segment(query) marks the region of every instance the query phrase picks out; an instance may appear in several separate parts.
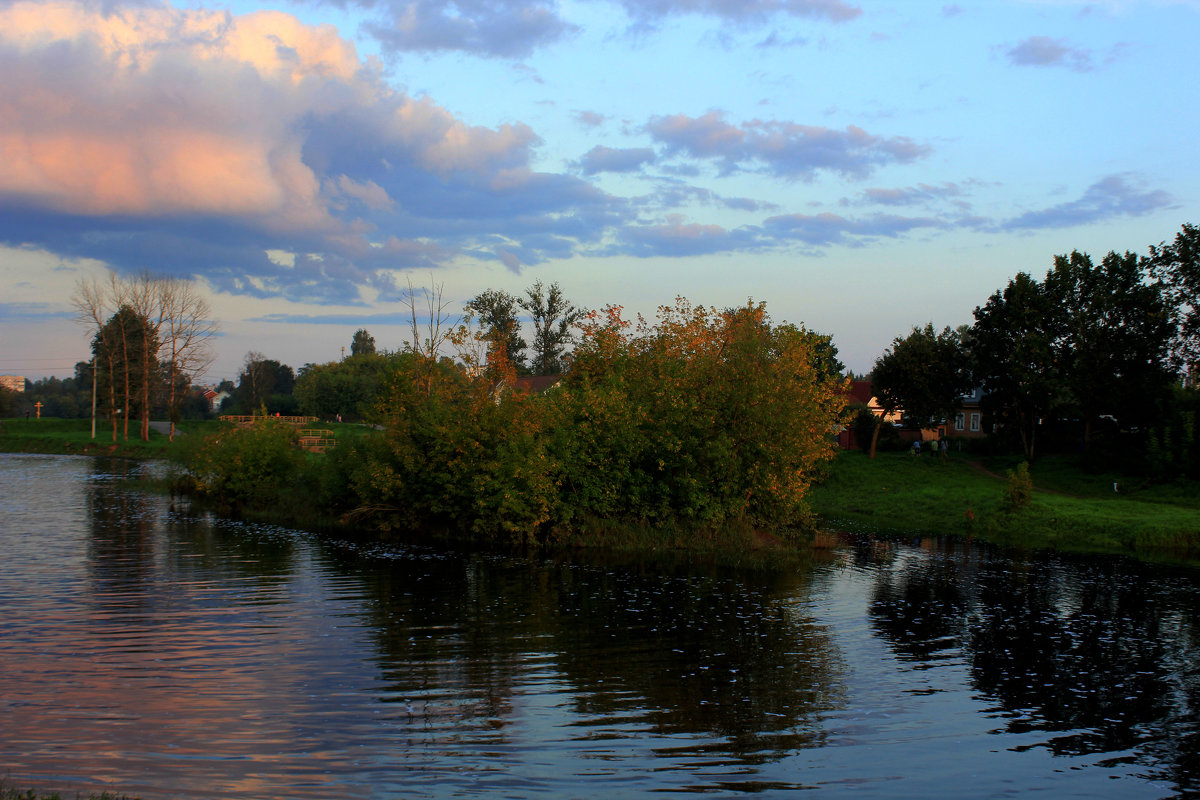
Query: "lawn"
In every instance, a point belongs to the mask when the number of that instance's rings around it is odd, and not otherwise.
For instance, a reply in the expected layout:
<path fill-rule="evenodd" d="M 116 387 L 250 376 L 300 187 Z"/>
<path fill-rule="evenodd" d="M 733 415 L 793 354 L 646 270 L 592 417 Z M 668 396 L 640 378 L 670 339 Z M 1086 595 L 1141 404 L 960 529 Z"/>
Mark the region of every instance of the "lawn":
<path fill-rule="evenodd" d="M 95 439 L 91 435 L 91 419 L 73 419 L 44 418 L 40 419 L 0 419 L 0 452 L 23 452 L 28 453 L 110 455 L 138 458 L 164 458 L 169 456 L 174 446 L 167 435 L 151 429 L 149 443 L 139 439 L 140 422 L 131 420 L 129 440 L 125 440 L 121 428 L 116 443 L 112 438 L 111 424 L 101 420 L 97 422 Z M 202 438 L 228 428 L 230 424 L 219 420 L 184 420 L 177 425 L 177 439 Z M 363 436 L 367 426 L 347 423 L 316 423 L 312 427 L 331 429 L 335 439 L 348 440 Z"/>
<path fill-rule="evenodd" d="M 984 465 L 956 455 L 946 460 L 892 453 L 880 454 L 874 461 L 857 452 L 841 452 L 831 467 L 828 478 L 810 492 L 810 503 L 828 527 L 905 534 L 925 533 L 969 535 L 1004 544 L 1033 548 L 1126 553 L 1146 558 L 1200 560 L 1200 486 L 1189 484 L 1154 485 L 1124 476 L 1090 474 L 1079 468 L 1073 459 L 1042 459 L 1030 469 L 1035 489 L 1029 506 L 1015 510 L 1005 503 L 1006 480 L 986 471 L 1001 472 L 1012 462 L 991 461 Z"/>

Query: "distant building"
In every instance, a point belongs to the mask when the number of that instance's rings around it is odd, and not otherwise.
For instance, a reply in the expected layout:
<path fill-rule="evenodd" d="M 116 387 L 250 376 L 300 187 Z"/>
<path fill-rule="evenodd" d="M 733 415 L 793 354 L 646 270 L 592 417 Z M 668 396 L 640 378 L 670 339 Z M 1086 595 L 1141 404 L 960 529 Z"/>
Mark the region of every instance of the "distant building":
<path fill-rule="evenodd" d="M 25 392 L 26 380 L 23 376 L 4 375 L 0 377 L 0 386 L 11 391 L 21 393 Z"/>

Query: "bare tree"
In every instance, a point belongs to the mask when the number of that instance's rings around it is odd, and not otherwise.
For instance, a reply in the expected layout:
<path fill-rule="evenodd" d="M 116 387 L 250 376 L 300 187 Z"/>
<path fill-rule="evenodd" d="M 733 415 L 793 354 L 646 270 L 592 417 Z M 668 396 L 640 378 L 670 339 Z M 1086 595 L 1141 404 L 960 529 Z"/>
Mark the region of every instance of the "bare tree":
<path fill-rule="evenodd" d="M 418 356 L 419 372 L 427 395 L 432 391 L 432 373 L 441 355 L 442 347 L 453 339 L 456 330 L 460 327 L 458 319 L 449 313 L 450 302 L 444 298 L 444 284 L 431 282 L 430 288 L 416 289 L 410 280 L 402 301 L 408 308 L 412 341 L 405 346 Z M 418 293 L 424 298 L 423 321 L 419 309 Z"/>
<path fill-rule="evenodd" d="M 158 303 L 160 310 L 162 345 L 166 349 L 167 365 L 168 406 L 170 421 L 170 440 L 174 438 L 182 393 L 181 378 L 189 383 L 204 373 L 212 363 L 214 356 L 210 341 L 219 328 L 211 318 L 211 309 L 207 300 L 198 293 L 193 282 L 175 278 L 165 278 L 158 281 Z"/>

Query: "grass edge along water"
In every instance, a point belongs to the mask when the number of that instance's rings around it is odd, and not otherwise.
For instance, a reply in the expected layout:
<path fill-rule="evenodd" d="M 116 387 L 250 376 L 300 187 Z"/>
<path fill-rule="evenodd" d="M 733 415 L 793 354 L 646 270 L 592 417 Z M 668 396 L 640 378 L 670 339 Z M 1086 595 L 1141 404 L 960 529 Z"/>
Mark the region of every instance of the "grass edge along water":
<path fill-rule="evenodd" d="M 960 535 L 1018 548 L 1123 554 L 1146 559 L 1200 563 L 1200 492 L 1195 483 L 1151 485 L 1114 475 L 1087 474 L 1072 458 L 1045 458 L 1028 467 L 1033 489 L 1026 504 L 1013 503 L 1011 479 L 1003 473 L 1017 470 L 1018 459 L 975 461 L 957 454 L 945 459 L 886 452 L 873 460 L 861 453 L 845 450 L 829 465 L 826 480 L 812 488 L 808 500 L 825 527 L 903 535 L 921 534 Z"/>

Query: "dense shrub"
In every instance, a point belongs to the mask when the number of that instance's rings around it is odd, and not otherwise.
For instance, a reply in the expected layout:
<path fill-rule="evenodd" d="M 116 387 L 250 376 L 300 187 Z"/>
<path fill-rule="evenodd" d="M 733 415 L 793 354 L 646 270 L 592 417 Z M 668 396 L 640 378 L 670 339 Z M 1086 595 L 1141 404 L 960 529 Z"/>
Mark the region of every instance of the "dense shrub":
<path fill-rule="evenodd" d="M 201 495 L 212 499 L 234 511 L 261 510 L 280 505 L 290 497 L 298 498 L 304 495 L 305 454 L 296 446 L 297 432 L 289 426 L 266 418 L 252 426 L 230 429 L 205 439 L 192 457 L 189 465 L 196 491 Z"/>

